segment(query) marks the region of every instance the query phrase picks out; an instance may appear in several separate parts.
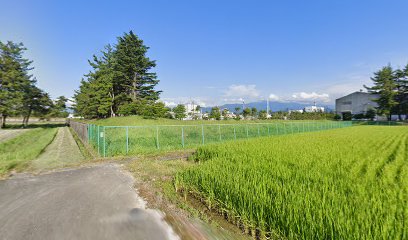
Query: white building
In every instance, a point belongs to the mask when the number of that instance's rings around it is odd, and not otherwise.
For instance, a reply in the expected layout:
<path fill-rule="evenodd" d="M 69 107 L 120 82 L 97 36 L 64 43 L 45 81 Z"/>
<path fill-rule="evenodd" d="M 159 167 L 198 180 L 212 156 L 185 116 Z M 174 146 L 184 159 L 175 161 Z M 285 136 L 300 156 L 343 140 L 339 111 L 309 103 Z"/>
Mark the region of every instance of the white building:
<path fill-rule="evenodd" d="M 193 102 L 192 103 L 188 103 L 184 104 L 184 105 L 186 109 L 186 118 L 182 119 L 185 120 L 191 120 L 202 119 L 203 117 L 203 115 L 200 108 L 200 111 L 196 111 L 198 110 L 196 109 L 198 105 Z"/>
<path fill-rule="evenodd" d="M 323 107 L 319 107 L 315 105 L 311 106 L 308 106 L 303 109 L 303 111 L 307 113 L 320 112 L 324 112 L 325 110 L 325 108 Z"/>

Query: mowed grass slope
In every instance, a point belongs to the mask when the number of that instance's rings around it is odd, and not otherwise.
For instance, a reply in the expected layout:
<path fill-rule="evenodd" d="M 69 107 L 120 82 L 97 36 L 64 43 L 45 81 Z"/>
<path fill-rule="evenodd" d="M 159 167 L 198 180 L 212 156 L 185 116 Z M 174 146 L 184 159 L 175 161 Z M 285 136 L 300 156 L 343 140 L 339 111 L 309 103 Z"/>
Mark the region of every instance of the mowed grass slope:
<path fill-rule="evenodd" d="M 253 230 L 258 228 L 263 236 L 272 236 L 293 239 L 408 239 L 408 127 L 357 126 L 349 128 L 256 139 L 200 147 L 193 157 L 200 163 L 176 175 L 175 185 L 178 190 L 191 193 L 202 198 L 210 208 L 215 208 L 228 215 L 230 220 L 240 226 L 244 225 Z"/>
<path fill-rule="evenodd" d="M 13 169 L 17 170 L 22 170 L 23 168 L 28 166 L 28 162 L 38 157 L 45 147 L 50 144 L 57 132 L 57 128 L 37 128 L 28 131 L 10 140 L 0 143 L 0 175 L 2 175 Z"/>

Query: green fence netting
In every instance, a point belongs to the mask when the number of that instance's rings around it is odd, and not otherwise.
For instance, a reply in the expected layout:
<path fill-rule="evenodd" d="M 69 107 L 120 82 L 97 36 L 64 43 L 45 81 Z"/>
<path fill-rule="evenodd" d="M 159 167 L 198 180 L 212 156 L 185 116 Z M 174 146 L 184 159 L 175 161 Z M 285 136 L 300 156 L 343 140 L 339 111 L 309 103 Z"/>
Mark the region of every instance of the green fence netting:
<path fill-rule="evenodd" d="M 131 155 L 152 152 L 160 150 L 174 150 L 193 147 L 205 144 L 242 139 L 260 137 L 318 131 L 352 126 L 352 122 L 348 121 L 337 121 L 305 122 L 282 122 L 260 123 L 236 124 L 217 124 L 195 125 L 169 125 L 147 126 L 100 126 L 92 124 L 88 124 L 88 143 L 96 149 L 100 156 L 106 157 L 110 156 Z"/>

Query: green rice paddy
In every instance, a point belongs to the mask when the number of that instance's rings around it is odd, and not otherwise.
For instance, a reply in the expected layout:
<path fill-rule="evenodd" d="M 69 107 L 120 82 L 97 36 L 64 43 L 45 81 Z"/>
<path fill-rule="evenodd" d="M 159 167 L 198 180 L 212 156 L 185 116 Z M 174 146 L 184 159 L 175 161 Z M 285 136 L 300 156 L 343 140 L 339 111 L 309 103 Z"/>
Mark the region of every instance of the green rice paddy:
<path fill-rule="evenodd" d="M 348 128 L 243 140 L 199 147 L 193 158 L 199 163 L 175 176 L 175 188 L 187 196 L 192 195 L 201 200 L 210 208 L 220 212 L 230 221 L 240 227 L 261 237 L 297 239 L 408 239 L 408 128 L 401 126 L 358 126 Z"/>

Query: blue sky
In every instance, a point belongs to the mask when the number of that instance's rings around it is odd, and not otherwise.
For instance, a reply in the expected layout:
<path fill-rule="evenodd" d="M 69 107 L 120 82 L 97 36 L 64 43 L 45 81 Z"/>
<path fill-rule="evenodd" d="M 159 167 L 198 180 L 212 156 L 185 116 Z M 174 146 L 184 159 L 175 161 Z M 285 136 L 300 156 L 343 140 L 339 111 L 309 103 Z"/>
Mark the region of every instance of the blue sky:
<path fill-rule="evenodd" d="M 180 103 L 193 99 L 203 105 L 212 105 L 238 101 L 243 98 L 246 102 L 263 99 L 269 96 L 274 100 L 285 101 L 332 103 L 336 97 L 363 88 L 362 84 L 370 84 L 371 73 L 389 63 L 398 68 L 408 63 L 408 1 L 354 1 L 350 0 L 326 1 L 136 1 L 39 1 L 0 0 L 0 40 L 22 41 L 28 49 L 27 56 L 34 61 L 34 74 L 37 78 L 40 86 L 54 97 L 61 95 L 71 97 L 79 85 L 80 79 L 90 69 L 87 60 L 109 43 L 114 43 L 116 37 L 131 29 L 150 46 L 149 57 L 158 61 L 156 71 L 161 81 L 157 88 L 163 90 L 162 99 L 169 103 Z"/>

